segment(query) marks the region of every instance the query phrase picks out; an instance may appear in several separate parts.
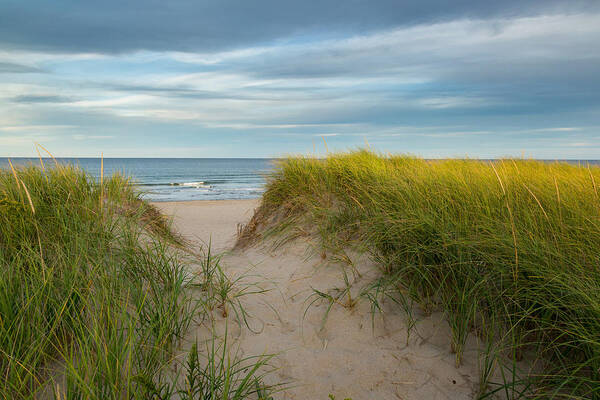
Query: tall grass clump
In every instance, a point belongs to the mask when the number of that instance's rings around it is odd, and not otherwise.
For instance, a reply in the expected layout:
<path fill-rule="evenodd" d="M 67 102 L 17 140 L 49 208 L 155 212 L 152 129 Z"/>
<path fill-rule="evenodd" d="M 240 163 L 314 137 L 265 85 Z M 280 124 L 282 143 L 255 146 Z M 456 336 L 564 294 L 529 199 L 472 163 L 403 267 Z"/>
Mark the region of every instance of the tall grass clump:
<path fill-rule="evenodd" d="M 600 398 L 600 187 L 600 168 L 585 165 L 506 159 L 490 162 L 464 159 L 446 160 L 425 160 L 408 156 L 384 156 L 367 151 L 355 151 L 350 153 L 332 154 L 324 159 L 293 157 L 283 160 L 269 178 L 261 206 L 241 236 L 241 241 L 274 232 L 293 237 L 299 224 L 311 226 L 327 248 L 353 246 L 370 252 L 382 268 L 386 288 L 396 288 L 402 304 L 420 304 L 425 311 L 436 309 L 444 311 L 452 332 L 452 349 L 459 365 L 467 336 L 475 333 L 483 342 L 481 396 L 501 392 L 512 398 L 522 395 L 545 398 Z M 519 369 L 523 358 L 535 367 L 525 371 Z"/>
<path fill-rule="evenodd" d="M 117 175 L 97 181 L 78 168 L 57 164 L 51 167 L 39 166 L 0 169 L 0 327 L 0 398 L 13 399 L 38 398 L 73 399 L 122 399 L 171 398 L 184 389 L 177 386 L 178 377 L 172 368 L 177 347 L 199 309 L 198 303 L 187 289 L 191 279 L 181 241 L 170 229 L 163 216 L 134 192 L 127 178 Z M 186 380 L 197 378 L 191 375 Z"/>

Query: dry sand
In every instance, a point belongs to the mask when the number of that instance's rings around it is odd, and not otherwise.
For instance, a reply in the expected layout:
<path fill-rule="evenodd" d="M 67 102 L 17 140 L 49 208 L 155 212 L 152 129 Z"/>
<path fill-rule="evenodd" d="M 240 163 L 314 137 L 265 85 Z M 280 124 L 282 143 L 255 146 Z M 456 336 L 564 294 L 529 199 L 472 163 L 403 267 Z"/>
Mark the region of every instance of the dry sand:
<path fill-rule="evenodd" d="M 322 322 L 329 302 L 319 300 L 309 308 L 314 288 L 326 293 L 335 294 L 335 288 L 344 288 L 343 267 L 310 252 L 311 242 L 298 240 L 274 251 L 264 247 L 230 251 L 235 241 L 238 224 L 247 222 L 258 205 L 258 200 L 155 203 L 163 212 L 174 217 L 175 229 L 199 244 L 212 240 L 213 249 L 223 252 L 223 263 L 226 272 L 232 279 L 244 275 L 242 282 L 261 282 L 261 286 L 270 290 L 266 293 L 243 296 L 244 308 L 251 314 L 250 329 L 234 322 L 235 316 L 230 312 L 228 328 L 244 356 L 268 353 L 279 353 L 272 363 L 278 368 L 266 381 L 270 383 L 291 382 L 291 387 L 276 395 L 275 399 L 329 399 L 330 393 L 337 399 L 472 399 L 476 392 L 478 371 L 475 339 L 469 339 L 461 368 L 456 368 L 454 356 L 451 352 L 449 329 L 441 314 L 425 316 L 415 311 L 418 322 L 407 343 L 405 316 L 398 306 L 386 305 L 385 313 L 372 319 L 369 303 L 363 301 L 351 309 L 335 302 L 324 324 Z M 350 256 L 362 277 L 353 282 L 353 295 L 377 275 L 377 269 L 366 257 Z M 225 318 L 217 316 L 217 329 L 224 330 Z M 198 327 L 198 333 L 201 337 L 206 328 Z M 353 281 L 352 271 L 346 270 Z"/>

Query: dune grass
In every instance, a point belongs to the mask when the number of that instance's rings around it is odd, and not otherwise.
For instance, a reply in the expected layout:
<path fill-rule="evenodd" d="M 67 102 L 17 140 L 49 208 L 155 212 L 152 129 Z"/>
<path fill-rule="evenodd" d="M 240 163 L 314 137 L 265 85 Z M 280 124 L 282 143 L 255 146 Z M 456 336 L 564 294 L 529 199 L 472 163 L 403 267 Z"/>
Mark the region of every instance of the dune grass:
<path fill-rule="evenodd" d="M 0 398 L 13 399 L 39 398 L 80 399 L 217 398 L 203 397 L 199 393 L 217 393 L 220 399 L 266 398 L 268 389 L 263 386 L 255 367 L 248 372 L 228 369 L 242 365 L 222 347 L 203 356 L 195 345 L 188 355 L 176 360 L 177 348 L 193 320 L 206 309 L 188 287 L 193 279 L 187 268 L 189 262 L 181 240 L 170 229 L 164 217 L 134 191 L 127 178 L 117 175 L 97 181 L 77 168 L 58 164 L 51 167 L 42 165 L 0 170 L 0 334 Z M 185 376 L 182 380 L 172 367 L 178 362 Z M 264 365 L 264 357 L 255 362 Z"/>
<path fill-rule="evenodd" d="M 261 206 L 241 235 L 240 243 L 270 233 L 289 238 L 304 234 L 306 227 L 311 227 L 325 249 L 354 247 L 369 252 L 382 268 L 382 278 L 363 293 L 376 305 L 385 297 L 394 300 L 410 314 L 407 304 L 418 304 L 424 311 L 443 310 L 452 331 L 452 347 L 459 365 L 467 336 L 476 335 L 482 344 L 479 396 L 483 398 L 494 393 L 510 398 L 526 397 L 553 398 L 600 398 L 600 187 L 600 169 L 596 167 L 511 159 L 488 162 L 472 160 L 425 160 L 408 156 L 385 156 L 362 150 L 330 155 L 325 159 L 294 157 L 283 160 L 269 178 Z M 522 365 L 535 366 L 524 371 Z"/>

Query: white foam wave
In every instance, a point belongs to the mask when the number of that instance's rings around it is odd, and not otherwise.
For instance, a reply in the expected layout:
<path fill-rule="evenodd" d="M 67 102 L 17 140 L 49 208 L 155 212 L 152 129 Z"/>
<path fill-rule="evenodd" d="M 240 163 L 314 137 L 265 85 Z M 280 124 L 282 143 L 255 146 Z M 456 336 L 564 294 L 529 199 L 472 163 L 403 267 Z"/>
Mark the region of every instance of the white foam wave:
<path fill-rule="evenodd" d="M 206 185 L 205 186 L 204 181 L 199 181 L 195 182 L 189 182 L 175 183 L 171 183 L 172 186 L 183 186 L 187 187 L 206 188 L 211 188 L 211 186 L 210 185 Z"/>

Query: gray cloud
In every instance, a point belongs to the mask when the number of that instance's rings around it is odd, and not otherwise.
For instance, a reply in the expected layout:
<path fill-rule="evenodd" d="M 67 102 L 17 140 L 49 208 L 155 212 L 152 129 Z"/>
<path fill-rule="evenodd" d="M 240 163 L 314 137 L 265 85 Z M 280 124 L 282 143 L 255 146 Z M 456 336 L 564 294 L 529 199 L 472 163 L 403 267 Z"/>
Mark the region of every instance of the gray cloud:
<path fill-rule="evenodd" d="M 34 67 L 15 63 L 5 62 L 0 62 L 0 73 L 34 73 L 43 72 L 39 69 Z"/>
<path fill-rule="evenodd" d="M 377 1 L 361 0 L 341 2 L 337 0 L 303 1 L 260 0 L 254 1 L 236 0 L 203 1 L 181 0 L 155 0 L 131 2 L 112 0 L 85 2 L 74 0 L 51 2 L 40 0 L 25 1 L 7 0 L 0 5 L 0 42 L 4 47 L 46 51 L 118 53 L 145 49 L 149 50 L 212 51 L 235 48 L 294 36 L 311 35 L 320 33 L 332 36 L 385 29 L 396 26 L 410 25 L 462 18 L 508 17 L 546 13 L 598 10 L 600 6 L 596 0 L 509 0 L 501 1 L 455 0 L 450 2 L 446 0 L 381 0 Z"/>
<path fill-rule="evenodd" d="M 180 85 L 175 86 L 159 85 L 131 85 L 108 83 L 97 85 L 91 85 L 102 89 L 132 94 L 136 93 L 147 94 L 159 97 L 194 100 L 238 100 L 251 101 L 255 100 L 268 101 L 276 101 L 284 99 L 288 101 L 295 100 L 305 100 L 313 98 L 324 99 L 331 99 L 339 97 L 343 95 L 329 92 L 324 92 L 322 88 L 301 86 L 295 87 L 272 87 L 266 88 L 261 86 L 244 88 L 238 88 L 235 90 L 204 90 L 196 89 L 190 86 Z"/>
<path fill-rule="evenodd" d="M 314 46 L 290 46 L 255 57 L 234 61 L 231 66 L 259 79 L 274 79 L 322 82 L 333 91 L 353 97 L 370 94 L 383 104 L 399 103 L 409 98 L 418 103 L 422 101 L 444 113 L 460 112 L 470 103 L 478 103 L 479 113 L 547 113 L 560 110 L 598 107 L 600 103 L 600 79 L 596 71 L 600 63 L 600 54 L 595 50 L 600 39 L 599 19 L 597 14 L 568 16 L 551 16 L 532 19 L 524 18 L 502 21 L 470 20 L 397 30 Z M 462 107 L 442 111 L 431 101 L 457 98 L 462 97 Z M 346 84 L 346 88 L 335 87 L 336 79 L 355 83 Z"/>
<path fill-rule="evenodd" d="M 18 103 L 70 103 L 74 101 L 74 100 L 68 97 L 55 95 L 20 95 L 9 99 L 13 102 Z"/>
<path fill-rule="evenodd" d="M 322 4 L 296 2 L 287 4 L 264 1 L 240 3 L 226 0 L 218 7 L 194 1 L 160 2 L 152 0 L 136 7 L 111 0 L 103 3 L 64 2 L 54 8 L 9 0 L 0 5 L 0 72 L 42 72 L 27 65 L 36 65 L 48 74 L 3 75 L 0 115 L 5 149 L 23 142 L 22 134 L 50 131 L 57 144 L 81 156 L 95 150 L 83 147 L 87 139 L 106 139 L 102 146 L 126 155 L 141 154 L 148 148 L 165 149 L 176 144 L 185 155 L 270 155 L 305 150 L 316 136 L 328 135 L 328 143 L 344 147 L 364 144 L 364 136 L 378 149 L 416 152 L 424 155 L 473 153 L 477 155 L 520 154 L 521 149 L 539 149 L 539 155 L 560 154 L 569 147 L 573 154 L 592 154 L 585 144 L 599 142 L 600 79 L 597 72 L 600 61 L 600 2 L 526 1 L 491 2 L 424 0 L 420 2 L 345 2 L 343 11 L 337 3 L 327 1 Z M 189 149 L 213 144 L 211 153 L 193 154 Z"/>
<path fill-rule="evenodd" d="M 256 98 L 239 92 L 231 93 L 204 90 L 200 90 L 188 87 L 177 86 L 173 87 L 154 85 L 125 85 L 108 83 L 100 86 L 101 88 L 111 90 L 128 93 L 141 93 L 174 98 L 189 99 L 195 99 L 199 100 L 206 99 L 225 99 L 248 100 Z"/>

